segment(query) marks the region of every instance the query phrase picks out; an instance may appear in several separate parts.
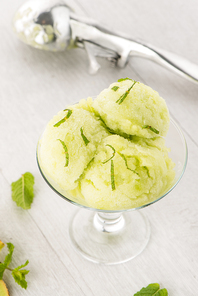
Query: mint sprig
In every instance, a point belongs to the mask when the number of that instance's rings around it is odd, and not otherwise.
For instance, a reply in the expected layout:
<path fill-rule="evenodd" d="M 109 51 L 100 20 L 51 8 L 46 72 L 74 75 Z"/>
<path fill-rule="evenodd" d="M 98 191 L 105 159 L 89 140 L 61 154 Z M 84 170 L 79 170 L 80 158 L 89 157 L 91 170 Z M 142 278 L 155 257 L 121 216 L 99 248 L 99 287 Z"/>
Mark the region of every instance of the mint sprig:
<path fill-rule="evenodd" d="M 24 263 L 26 264 L 21 265 L 16 268 L 12 270 L 12 275 L 16 283 L 20 285 L 22 288 L 26 289 L 27 287 L 27 282 L 25 278 L 25 277 L 29 272 L 29 270 L 21 269 L 28 265 L 29 261 L 28 260 Z"/>
<path fill-rule="evenodd" d="M 133 295 L 134 296 L 168 296 L 168 292 L 165 288 L 161 289 L 160 290 L 160 285 L 157 283 L 154 283 L 150 284 L 146 287 L 144 287 L 138 292 Z"/>
<path fill-rule="evenodd" d="M 3 276 L 5 270 L 9 268 L 8 267 L 12 260 L 12 256 L 14 249 L 14 245 L 11 243 L 7 243 L 7 247 L 9 252 L 6 256 L 3 263 L 0 262 L 0 280 L 2 280 Z"/>
<path fill-rule="evenodd" d="M 34 176 L 29 172 L 25 172 L 27 173 L 22 174 L 21 178 L 11 184 L 12 192 L 12 200 L 16 202 L 17 206 L 21 207 L 24 209 L 30 209 L 33 201 L 34 195 Z"/>
<path fill-rule="evenodd" d="M 11 243 L 7 243 L 7 247 L 9 252 L 6 256 L 3 263 L 1 261 L 0 264 L 0 280 L 2 280 L 5 269 L 11 271 L 11 273 L 16 282 L 23 288 L 26 289 L 27 287 L 27 282 L 25 278 L 25 277 L 29 272 L 29 270 L 23 269 L 24 267 L 28 265 L 29 261 L 28 260 L 23 264 L 13 269 L 12 270 L 9 266 L 12 260 L 13 253 L 14 249 L 14 245 Z"/>

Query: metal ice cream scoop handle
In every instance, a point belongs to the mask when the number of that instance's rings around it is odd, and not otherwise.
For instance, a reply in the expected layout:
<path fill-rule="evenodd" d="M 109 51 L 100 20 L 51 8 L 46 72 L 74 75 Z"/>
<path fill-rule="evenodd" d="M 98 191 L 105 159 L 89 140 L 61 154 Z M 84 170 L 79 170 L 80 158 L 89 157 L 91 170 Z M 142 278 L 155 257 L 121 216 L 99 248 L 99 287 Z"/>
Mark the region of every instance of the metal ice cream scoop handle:
<path fill-rule="evenodd" d="M 57 0 L 30 0 L 23 4 L 16 13 L 13 20 L 14 30 L 20 39 L 27 44 L 37 48 L 52 51 L 61 51 L 75 47 L 82 47 L 86 49 L 90 63 L 90 72 L 95 74 L 100 66 L 94 56 L 100 56 L 105 57 L 113 61 L 120 67 L 124 67 L 131 56 L 137 56 L 151 60 L 173 71 L 194 82 L 198 82 L 198 66 L 183 58 L 177 55 L 137 40 L 129 39 L 113 33 L 101 27 L 93 21 L 88 19 L 84 19 L 74 14 L 65 1 Z"/>

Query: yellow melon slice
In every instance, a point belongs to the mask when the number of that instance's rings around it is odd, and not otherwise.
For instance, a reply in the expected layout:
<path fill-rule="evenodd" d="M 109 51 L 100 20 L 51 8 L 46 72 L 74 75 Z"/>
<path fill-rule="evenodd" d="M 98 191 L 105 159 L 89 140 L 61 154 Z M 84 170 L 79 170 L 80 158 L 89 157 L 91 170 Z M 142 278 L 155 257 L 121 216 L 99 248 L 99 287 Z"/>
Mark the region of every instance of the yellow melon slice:
<path fill-rule="evenodd" d="M 5 245 L 0 239 L 0 252 L 1 250 Z"/>
<path fill-rule="evenodd" d="M 3 280 L 0 280 L 0 295 L 3 296 L 9 296 L 9 293 L 7 288 L 6 285 Z"/>

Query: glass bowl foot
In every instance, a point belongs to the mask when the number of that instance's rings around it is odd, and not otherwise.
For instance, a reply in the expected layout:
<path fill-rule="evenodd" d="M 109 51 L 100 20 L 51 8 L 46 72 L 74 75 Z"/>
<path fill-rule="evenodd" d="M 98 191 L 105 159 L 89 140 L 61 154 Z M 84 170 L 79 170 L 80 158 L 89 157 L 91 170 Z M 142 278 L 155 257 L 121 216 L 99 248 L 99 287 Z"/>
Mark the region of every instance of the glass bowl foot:
<path fill-rule="evenodd" d="M 70 239 L 76 250 L 79 253 L 85 258 L 95 263 L 105 264 L 107 265 L 123 263 L 128 261 L 134 258 L 142 252 L 148 243 L 150 235 L 150 226 L 147 219 L 140 211 L 136 211 L 121 213 L 106 213 L 100 212 L 96 213 L 88 210 L 81 209 L 74 215 L 70 223 L 69 230 Z"/>

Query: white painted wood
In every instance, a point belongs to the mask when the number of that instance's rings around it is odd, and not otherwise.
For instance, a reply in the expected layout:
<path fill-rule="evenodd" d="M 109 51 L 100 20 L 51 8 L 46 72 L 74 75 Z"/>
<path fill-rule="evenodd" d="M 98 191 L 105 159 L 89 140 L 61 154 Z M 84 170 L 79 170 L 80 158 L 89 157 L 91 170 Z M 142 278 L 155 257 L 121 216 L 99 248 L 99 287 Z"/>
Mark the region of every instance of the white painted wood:
<path fill-rule="evenodd" d="M 15 246 L 13 265 L 22 263 L 29 259 L 28 291 L 26 291 L 17 286 L 7 271 L 4 278 L 12 296 L 30 295 L 74 295 L 99 296 L 118 295 L 131 296 L 142 287 L 152 282 L 158 282 L 169 290 L 171 296 L 197 296 L 198 280 L 198 204 L 197 200 L 198 182 L 197 176 L 198 152 L 198 86 L 148 61 L 133 57 L 124 69 L 110 67 L 109 62 L 99 59 L 102 66 L 98 74 L 93 76 L 88 75 L 87 58 L 85 52 L 80 49 L 56 54 L 41 51 L 28 47 L 17 40 L 11 29 L 11 20 L 15 11 L 24 1 L 0 1 L 0 32 L 1 36 L 0 57 L 0 213 L 0 239 L 6 242 L 12 242 Z M 166 100 L 171 114 L 182 128 L 187 140 L 189 152 L 188 165 L 184 176 L 180 183 L 169 195 L 159 202 L 143 210 L 150 220 L 152 231 L 151 239 L 145 251 L 135 259 L 127 263 L 115 266 L 102 266 L 90 263 L 76 254 L 69 241 L 68 224 L 76 208 L 59 197 L 46 185 L 38 170 L 35 155 L 37 141 L 42 130 L 49 119 L 57 112 L 72 103 L 91 95 L 96 95 L 113 81 L 126 76 L 142 81 L 157 90 Z M 141 0 L 137 1 L 121 0 L 108 1 L 100 0 L 69 1 L 81 15 L 90 16 L 107 26 L 134 38 L 140 38 L 166 50 L 179 54 L 198 64 L 197 52 L 198 48 L 198 22 L 197 17 L 198 7 L 196 1 L 177 0 L 173 1 Z M 35 179 L 35 198 L 31 210 L 25 211 L 17 207 L 11 199 L 10 184 L 27 171 L 33 172 Z"/>

